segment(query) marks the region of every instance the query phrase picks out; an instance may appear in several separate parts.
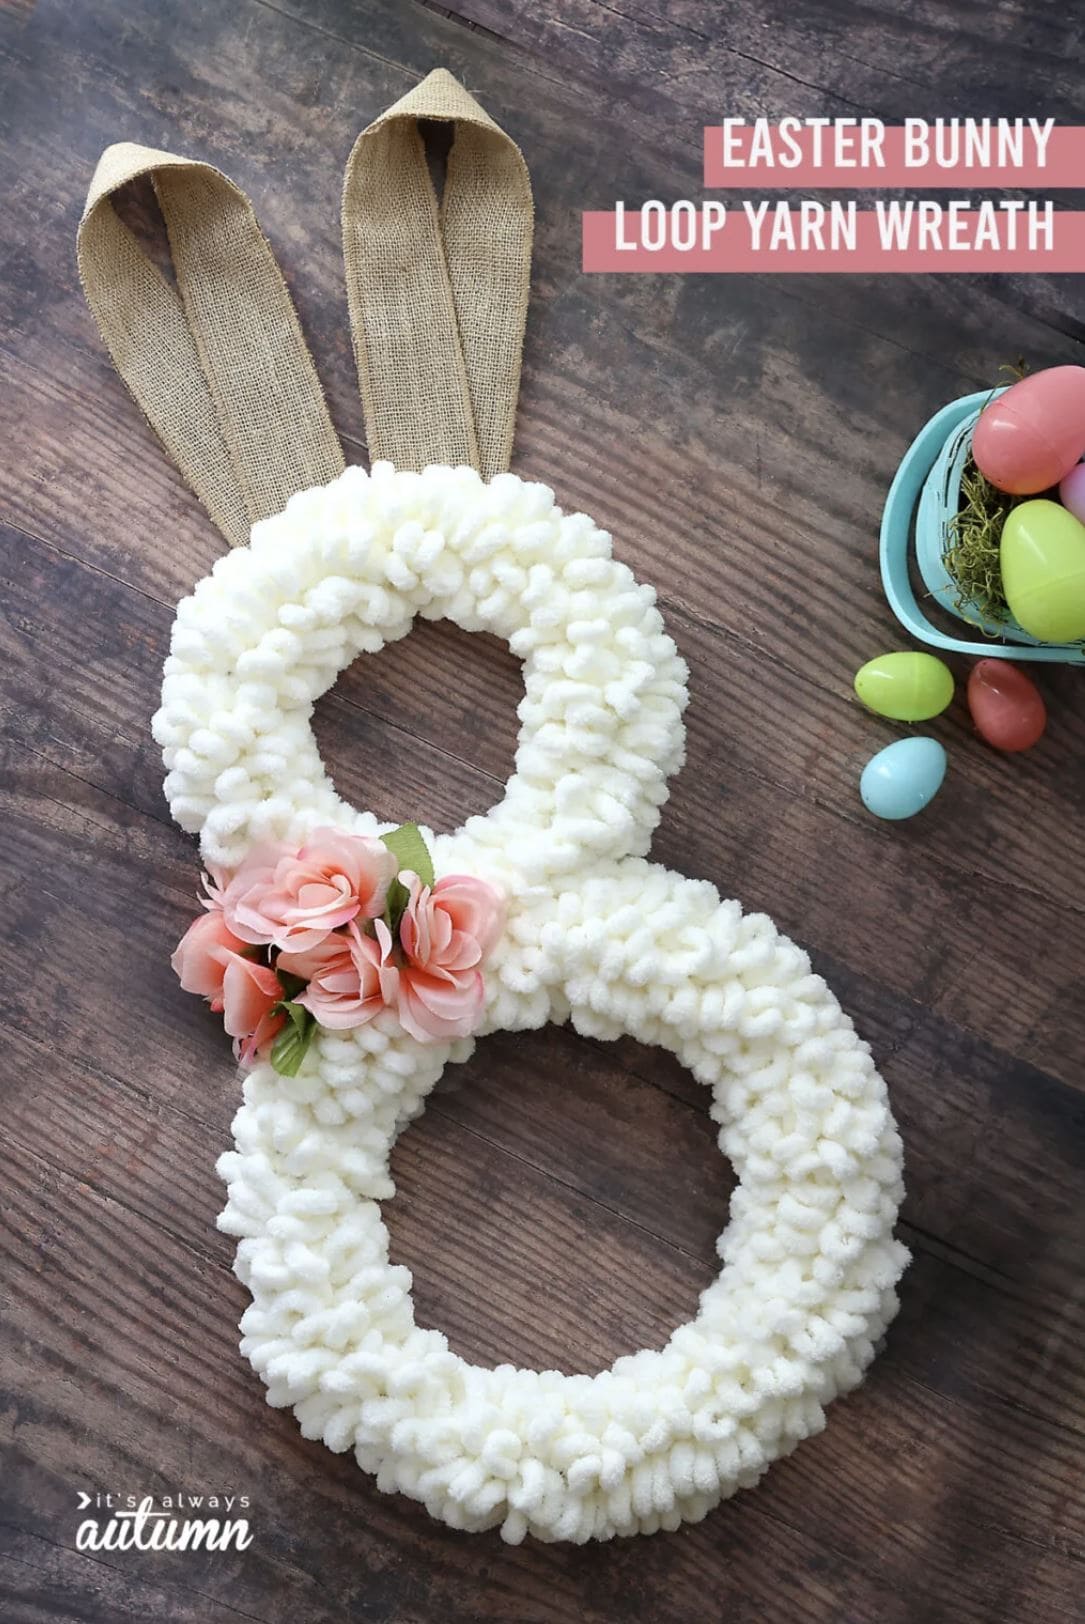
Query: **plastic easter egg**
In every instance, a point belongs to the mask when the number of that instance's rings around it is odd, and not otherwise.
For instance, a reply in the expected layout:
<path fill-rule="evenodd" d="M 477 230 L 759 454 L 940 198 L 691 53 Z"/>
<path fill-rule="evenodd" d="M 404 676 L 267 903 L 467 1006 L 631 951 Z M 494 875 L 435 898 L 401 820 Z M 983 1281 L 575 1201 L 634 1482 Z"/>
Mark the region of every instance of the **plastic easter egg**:
<path fill-rule="evenodd" d="M 1066 643 L 1085 638 L 1085 526 L 1061 505 L 1048 499 L 1025 502 L 1011 510 L 1004 524 L 1000 546 L 1000 563 L 1003 587 L 1010 611 L 1020 626 L 1033 637 L 1050 643 Z"/>
<path fill-rule="evenodd" d="M 970 673 L 967 686 L 968 705 L 977 731 L 994 748 L 1009 752 L 1025 751 L 1038 741 L 1046 727 L 1046 709 L 1043 698 L 1033 681 L 1022 670 L 1002 659 L 988 658 L 979 660 Z"/>
<path fill-rule="evenodd" d="M 896 821 L 912 817 L 928 805 L 940 788 L 945 775 L 947 759 L 943 745 L 931 738 L 918 736 L 897 740 L 873 756 L 863 770 L 860 782 L 860 794 L 866 808 L 878 818 Z"/>
<path fill-rule="evenodd" d="M 948 706 L 954 694 L 954 678 L 944 662 L 932 655 L 917 651 L 901 651 L 880 656 L 865 663 L 855 675 L 854 686 L 858 697 L 870 709 L 880 715 L 894 720 L 919 721 L 935 717 Z"/>
<path fill-rule="evenodd" d="M 979 471 L 997 488 L 1015 495 L 1031 495 L 1059 484 L 1085 453 L 1085 367 L 1069 365 L 1052 368 L 1023 378 L 984 408 L 973 431 L 972 454 Z"/>
<path fill-rule="evenodd" d="M 1059 488 L 1059 497 L 1061 504 L 1083 524 L 1085 524 L 1085 462 L 1080 462 L 1061 480 Z"/>

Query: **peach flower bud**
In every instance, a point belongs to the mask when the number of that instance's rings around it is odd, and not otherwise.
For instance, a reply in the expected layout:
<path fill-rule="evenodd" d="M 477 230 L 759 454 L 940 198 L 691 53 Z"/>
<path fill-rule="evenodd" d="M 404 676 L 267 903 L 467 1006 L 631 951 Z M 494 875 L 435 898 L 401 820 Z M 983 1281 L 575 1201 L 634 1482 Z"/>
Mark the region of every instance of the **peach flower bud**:
<path fill-rule="evenodd" d="M 228 927 L 247 943 L 272 945 L 291 954 L 315 948 L 332 932 L 358 917 L 369 919 L 383 912 L 388 886 L 396 871 L 396 859 L 382 841 L 323 828 L 315 830 L 297 853 L 282 846 L 265 846 L 253 850 L 223 889 L 209 888 L 212 905 L 220 905 Z"/>
<path fill-rule="evenodd" d="M 342 1029 L 357 1027 L 372 1019 L 387 1004 L 395 1001 L 397 970 L 389 963 L 393 940 L 383 921 L 376 921 L 377 939 L 364 935 L 353 921 L 342 932 L 327 936 L 318 945 L 302 952 L 282 953 L 277 964 L 285 972 L 308 981 L 308 986 L 294 1001 L 311 1012 L 321 1026 Z"/>
<path fill-rule="evenodd" d="M 200 916 L 188 930 L 170 959 L 184 989 L 207 998 L 213 1011 L 223 1014 L 226 1032 L 235 1039 L 235 1053 L 243 1064 L 251 1064 L 257 1053 L 267 1047 L 284 1024 L 285 1016 L 273 1012 L 284 993 L 276 973 L 252 955 L 252 948 L 229 929 L 222 912 L 216 908 Z"/>
<path fill-rule="evenodd" d="M 399 877 L 411 893 L 398 930 L 404 959 L 398 977 L 397 1006 L 399 1021 L 410 1034 L 423 1043 L 468 1036 L 477 1025 L 485 998 L 481 966 L 500 934 L 504 923 L 504 904 L 491 886 L 471 876 L 449 875 L 438 880 L 432 888 L 424 886 L 418 876 L 404 870 Z"/>
<path fill-rule="evenodd" d="M 283 996 L 283 989 L 275 972 L 255 959 L 234 954 L 226 966 L 220 1001 L 214 1002 L 211 1007 L 221 1009 L 227 1034 L 237 1039 L 246 1039 L 253 1036 Z"/>
<path fill-rule="evenodd" d="M 246 950 L 246 943 L 230 930 L 221 912 L 211 911 L 198 917 L 187 931 L 171 957 L 171 965 L 178 976 L 183 989 L 211 1000 L 214 1007 L 220 1010 L 223 981 L 227 965 L 233 956 Z"/>
<path fill-rule="evenodd" d="M 252 1033 L 244 1039 L 234 1039 L 234 1056 L 242 1066 L 248 1068 L 269 1051 L 276 1037 L 286 1024 L 287 1016 L 273 1004 L 262 1017 Z M 280 987 L 276 1002 L 283 995 Z"/>

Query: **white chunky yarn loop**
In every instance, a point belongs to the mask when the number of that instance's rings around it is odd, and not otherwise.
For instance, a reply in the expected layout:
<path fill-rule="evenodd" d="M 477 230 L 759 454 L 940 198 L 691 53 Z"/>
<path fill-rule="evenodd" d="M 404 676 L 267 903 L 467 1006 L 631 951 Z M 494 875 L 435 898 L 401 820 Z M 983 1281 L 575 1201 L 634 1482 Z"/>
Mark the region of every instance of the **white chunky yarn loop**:
<path fill-rule="evenodd" d="M 155 733 L 164 750 L 173 815 L 201 834 L 206 859 L 232 866 L 258 838 L 300 839 L 318 823 L 375 833 L 381 825 L 342 803 L 324 774 L 309 725 L 312 703 L 356 653 L 404 634 L 416 612 L 499 632 L 526 661 L 517 768 L 499 808 L 432 842 L 437 872 L 472 871 L 506 888 L 510 922 L 487 970 L 487 1002 L 479 1034 L 570 1019 L 581 1034 L 665 1046 L 710 1089 L 722 1148 L 739 1178 L 719 1250 L 723 1270 L 663 1349 L 627 1355 L 596 1376 L 470 1365 L 414 1320 L 409 1271 L 391 1264 L 379 1202 L 394 1194 L 388 1159 L 398 1131 L 419 1112 L 447 1061 L 467 1059 L 474 1042 L 420 1046 L 387 1014 L 348 1033 L 320 1030 L 298 1077 L 285 1079 L 264 1063 L 246 1077 L 231 1150 L 218 1163 L 229 1193 L 219 1227 L 238 1237 L 236 1271 L 253 1297 L 241 1323 L 243 1351 L 267 1385 L 269 1403 L 293 1406 L 305 1435 L 354 1454 L 382 1490 L 406 1493 L 454 1528 L 500 1527 L 504 1539 L 584 1540 L 659 1530 L 697 1519 L 823 1425 L 825 1403 L 857 1384 L 896 1308 L 895 1287 L 908 1256 L 891 1234 L 902 1194 L 900 1139 L 869 1050 L 801 950 L 711 887 L 641 860 L 681 755 L 685 673 L 650 593 L 610 557 L 610 540 L 583 516 L 563 516 L 548 490 L 503 474 L 485 486 L 469 469 L 398 473 L 380 464 L 294 498 L 283 514 L 254 528 L 251 548 L 229 553 L 179 609 Z"/>

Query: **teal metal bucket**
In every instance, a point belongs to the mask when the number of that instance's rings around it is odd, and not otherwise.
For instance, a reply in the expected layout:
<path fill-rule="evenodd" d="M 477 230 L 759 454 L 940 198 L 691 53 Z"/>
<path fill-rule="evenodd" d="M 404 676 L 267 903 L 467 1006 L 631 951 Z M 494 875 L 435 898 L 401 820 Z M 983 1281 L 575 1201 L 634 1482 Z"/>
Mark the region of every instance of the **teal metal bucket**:
<path fill-rule="evenodd" d="M 950 403 L 933 416 L 916 437 L 898 468 L 885 503 L 880 534 L 880 564 L 884 592 L 895 615 L 912 636 L 928 645 L 968 655 L 1085 664 L 1085 643 L 1053 644 L 1038 641 L 1011 620 L 997 625 L 985 620 L 977 609 L 969 614 L 957 605 L 958 590 L 943 564 L 947 524 L 958 512 L 961 475 L 971 442 L 972 430 L 983 407 L 1002 390 L 979 392 Z M 982 635 L 975 641 L 941 631 L 923 613 L 912 586 L 908 561 L 914 522 L 916 565 L 928 593 L 944 608 Z"/>

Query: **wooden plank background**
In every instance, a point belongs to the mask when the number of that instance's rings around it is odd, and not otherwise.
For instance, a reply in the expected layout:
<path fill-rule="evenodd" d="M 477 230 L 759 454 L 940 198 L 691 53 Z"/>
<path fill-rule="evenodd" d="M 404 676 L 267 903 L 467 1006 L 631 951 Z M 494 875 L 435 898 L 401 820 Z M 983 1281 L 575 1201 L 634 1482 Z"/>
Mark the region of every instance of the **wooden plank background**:
<path fill-rule="evenodd" d="M 943 795 L 914 825 L 876 825 L 856 801 L 858 768 L 895 730 L 858 710 L 849 693 L 854 667 L 900 640 L 879 591 L 874 546 L 881 501 L 904 446 L 931 411 L 1023 354 L 1034 367 L 1083 359 L 1080 281 L 1016 278 L 585 278 L 579 271 L 580 209 L 699 193 L 699 125 L 730 114 L 1045 115 L 1080 123 L 1080 14 L 1061 0 L 738 0 L 724 10 L 706 0 L 470 0 L 450 10 L 406 0 L 8 0 L 0 5 L 0 680 L 4 1153 L 2 1618 L 118 1621 L 565 1621 L 726 1619 L 738 1624 L 1048 1621 L 1085 1617 L 1083 1194 L 1085 696 L 1080 672 L 1044 670 L 1050 735 L 1025 759 L 999 758 L 972 737 L 961 699 L 933 727 L 952 757 Z M 210 159 L 248 190 L 283 261 L 351 459 L 364 459 L 336 225 L 342 166 L 356 131 L 438 62 L 460 75 L 523 146 L 535 179 L 539 233 L 516 466 L 613 530 L 618 553 L 656 587 L 693 674 L 688 753 L 654 855 L 770 913 L 811 950 L 881 1056 L 906 1143 L 908 1192 L 901 1232 L 915 1255 L 885 1355 L 823 1434 L 699 1526 L 673 1536 L 575 1550 L 458 1536 L 374 1489 L 349 1460 L 304 1442 L 237 1355 L 235 1324 L 246 1300 L 214 1222 L 223 1195 L 213 1172 L 238 1093 L 222 1034 L 172 978 L 167 955 L 193 909 L 195 849 L 169 822 L 149 727 L 175 602 L 212 563 L 220 544 L 112 374 L 77 288 L 74 231 L 98 151 L 121 137 Z M 600 1046 L 555 1029 L 485 1042 L 394 1152 L 393 1255 L 414 1269 L 418 1312 L 469 1357 L 595 1369 L 630 1347 L 661 1344 L 710 1278 L 730 1187 L 696 1086 L 671 1063 L 630 1043 Z M 317 708 L 318 735 L 341 791 L 385 815 L 450 825 L 494 802 L 512 760 L 519 669 L 503 647 L 438 625 L 355 667 Z M 255 1539 L 242 1557 L 76 1553 L 78 1489 L 249 1493 Z"/>

